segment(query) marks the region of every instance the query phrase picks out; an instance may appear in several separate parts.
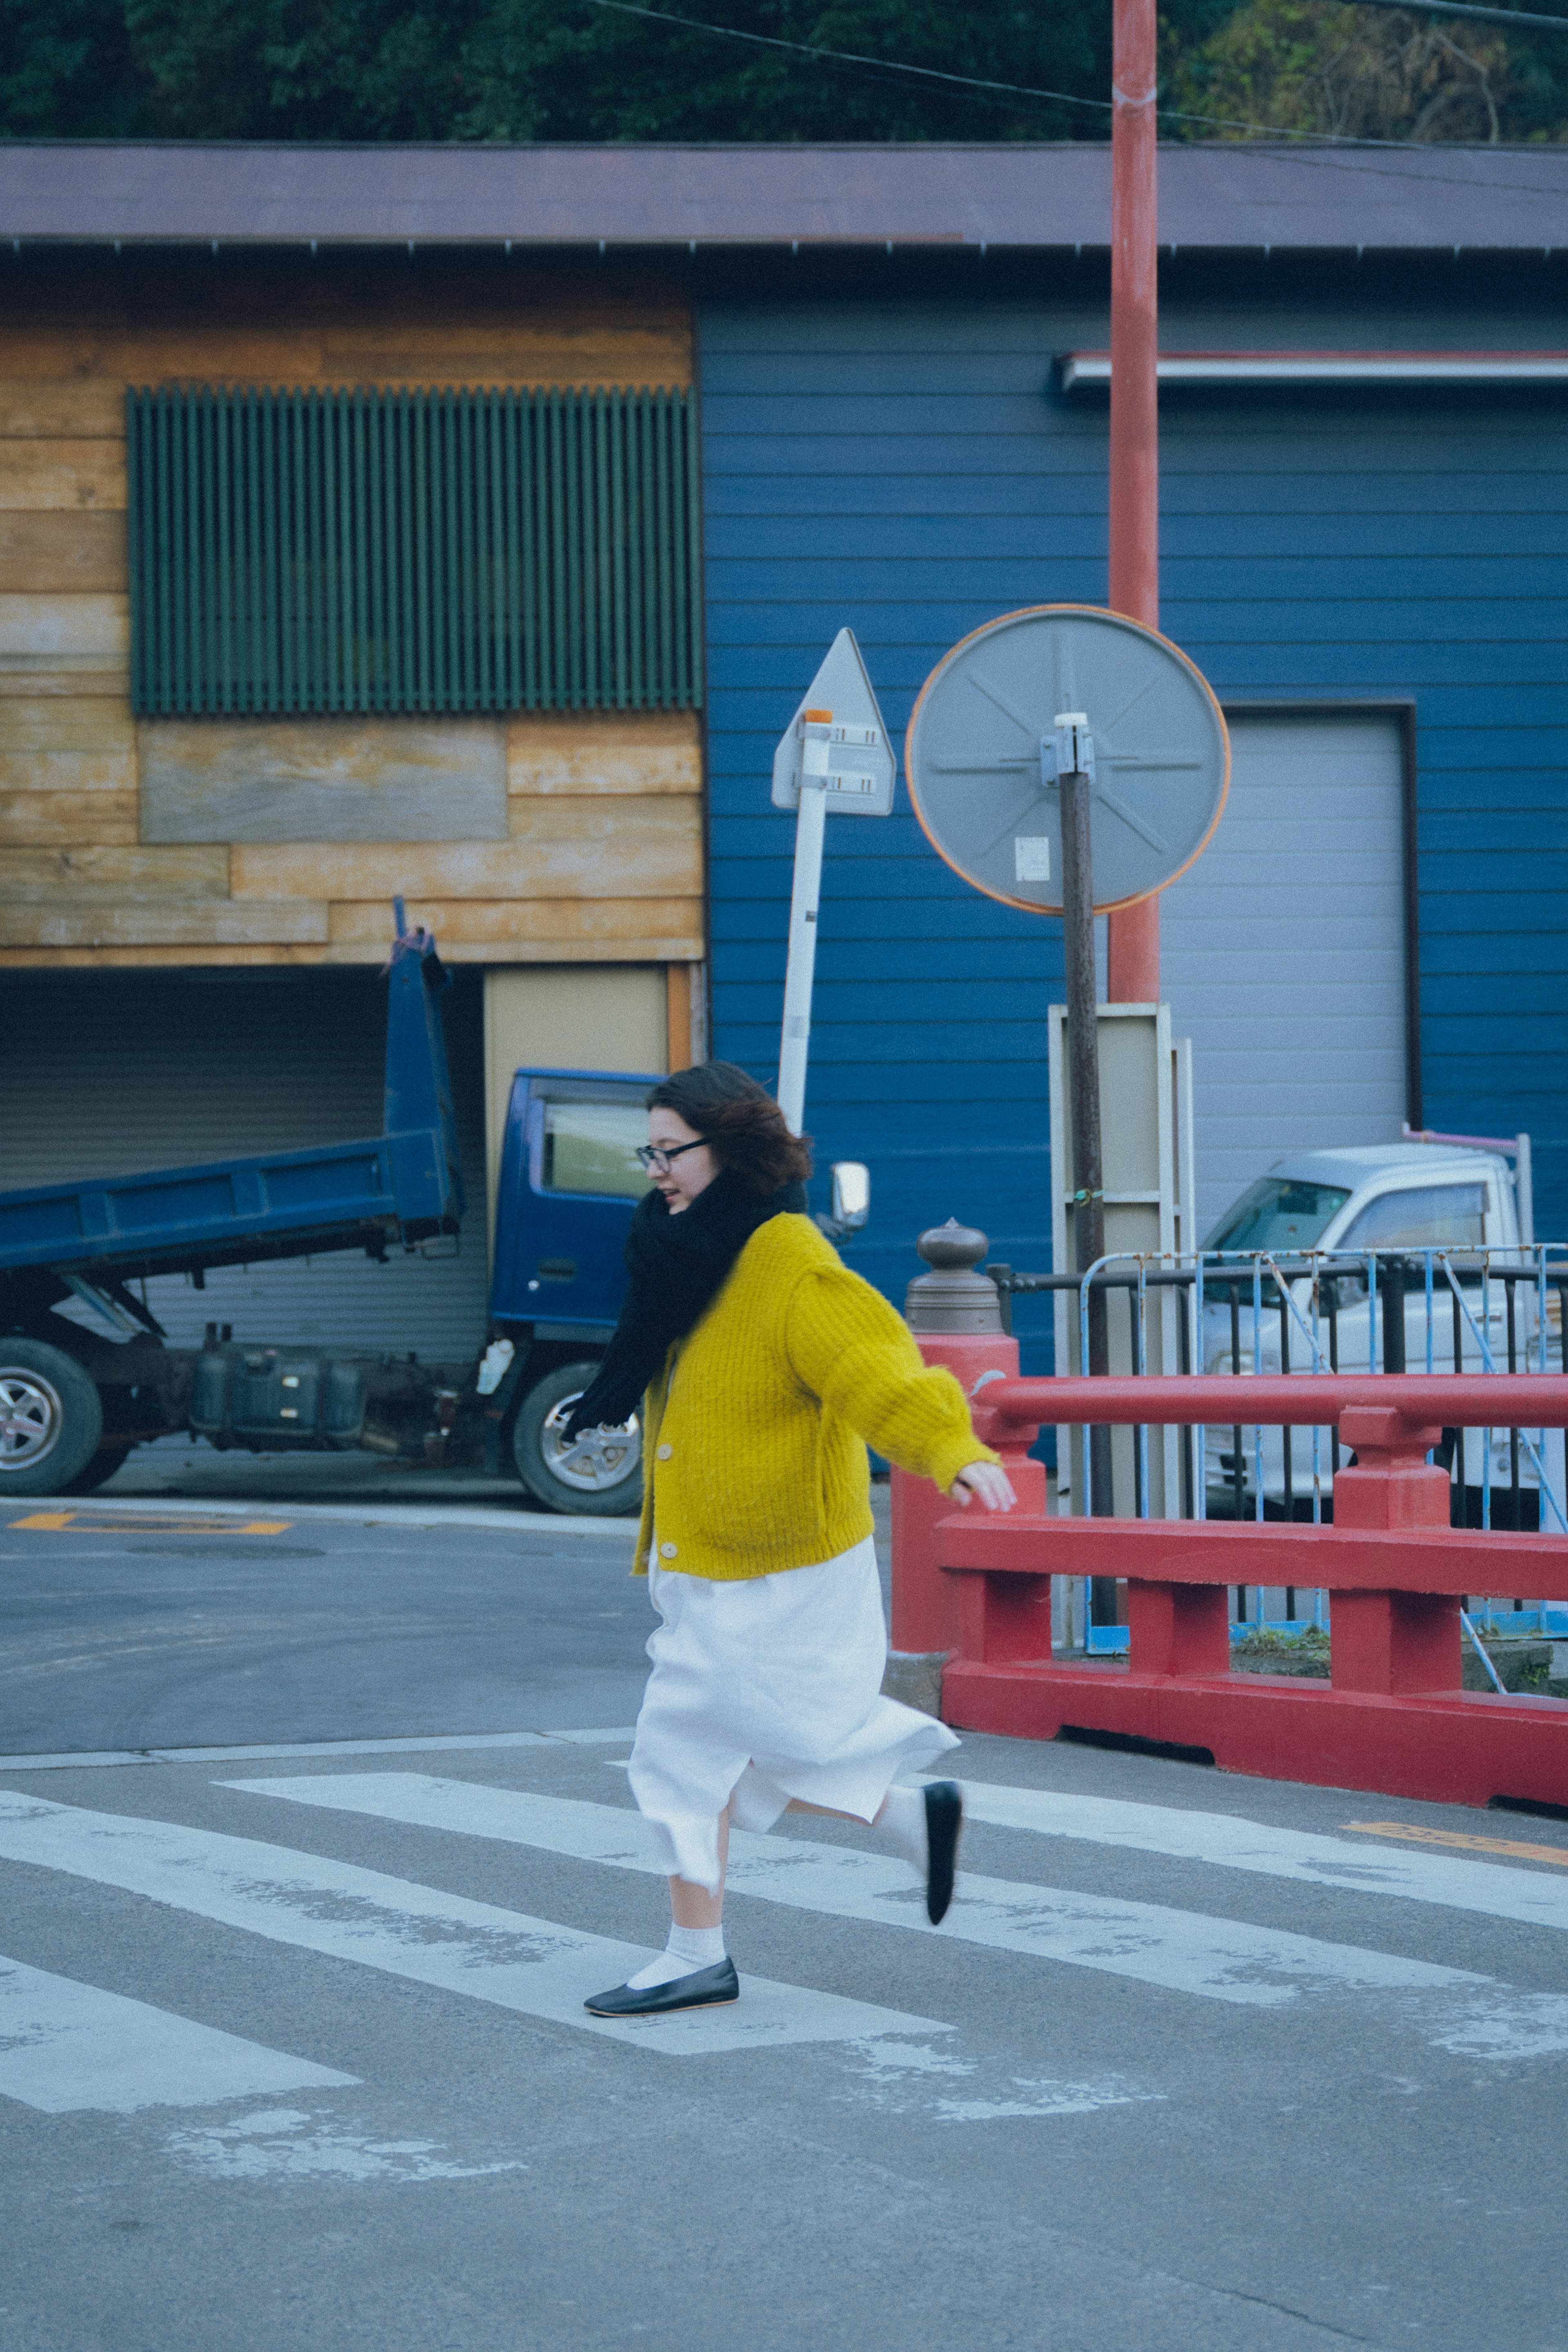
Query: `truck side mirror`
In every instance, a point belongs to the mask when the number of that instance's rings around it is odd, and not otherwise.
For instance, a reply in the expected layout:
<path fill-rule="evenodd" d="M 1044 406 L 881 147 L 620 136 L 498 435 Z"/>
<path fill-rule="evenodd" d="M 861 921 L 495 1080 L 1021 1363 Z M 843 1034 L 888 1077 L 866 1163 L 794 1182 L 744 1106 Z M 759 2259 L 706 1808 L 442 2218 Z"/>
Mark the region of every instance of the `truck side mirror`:
<path fill-rule="evenodd" d="M 834 1162 L 831 1168 L 832 1193 L 832 1219 L 835 1225 L 845 1231 L 857 1230 L 865 1224 L 869 1217 L 870 1192 L 869 1171 L 864 1164 L 852 1161 Z"/>

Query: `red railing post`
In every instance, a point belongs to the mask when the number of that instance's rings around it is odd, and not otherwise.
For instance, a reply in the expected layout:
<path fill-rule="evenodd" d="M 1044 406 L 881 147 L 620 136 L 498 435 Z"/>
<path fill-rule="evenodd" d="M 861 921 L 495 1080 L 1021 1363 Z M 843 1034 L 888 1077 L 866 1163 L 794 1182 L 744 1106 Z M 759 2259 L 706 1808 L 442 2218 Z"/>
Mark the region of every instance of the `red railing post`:
<path fill-rule="evenodd" d="M 1458 1689 L 1462 1679 L 1458 1595 L 1330 1588 L 1331 1676 L 1335 1688 L 1385 1694 Z M 1427 1452 L 1440 1441 L 1441 1428 L 1413 1425 L 1392 1407 L 1347 1406 L 1340 1416 L 1340 1442 L 1354 1451 L 1354 1464 L 1338 1472 L 1334 1485 L 1334 1522 L 1337 1528 L 1389 1530 L 1448 1527 L 1449 1491 L 1447 1473 L 1426 1463 Z"/>
<path fill-rule="evenodd" d="M 1427 1463 L 1426 1454 L 1441 1441 L 1441 1427 L 1414 1425 L 1395 1407 L 1362 1403 L 1345 1405 L 1339 1418 L 1340 1444 L 1354 1453 L 1355 1462 L 1335 1473 L 1333 1496 L 1335 1527 L 1385 1529 L 1448 1527 L 1449 1513 L 1449 1484 L 1447 1473 Z"/>
<path fill-rule="evenodd" d="M 1203 1586 L 1129 1579 L 1127 1591 L 1130 1671 L 1136 1674 L 1195 1676 L 1229 1674 L 1229 1588 L 1226 1585 Z"/>
<path fill-rule="evenodd" d="M 1052 1656 L 1051 1580 L 1048 1574 L 980 1574 L 946 1580 L 959 1588 L 958 1647 L 964 1656 L 990 1664 L 1051 1662 Z"/>

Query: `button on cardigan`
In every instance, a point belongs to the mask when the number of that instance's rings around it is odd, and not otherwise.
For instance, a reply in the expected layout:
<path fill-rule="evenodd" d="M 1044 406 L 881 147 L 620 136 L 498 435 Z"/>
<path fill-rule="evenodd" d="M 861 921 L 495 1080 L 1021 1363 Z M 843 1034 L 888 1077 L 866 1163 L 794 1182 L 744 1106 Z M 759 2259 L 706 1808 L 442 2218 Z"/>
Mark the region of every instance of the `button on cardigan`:
<path fill-rule="evenodd" d="M 975 1437 L 964 1392 L 950 1370 L 925 1365 L 904 1323 L 877 1291 L 846 1266 L 809 1218 L 780 1213 L 751 1234 L 714 1304 L 680 1346 L 644 1399 L 644 1492 L 635 1572 L 644 1573 L 656 1526 L 659 1563 L 675 1572 L 717 1580 L 748 1580 L 833 1559 L 873 1532 L 866 1446 L 946 1489 L 967 1465 L 998 1458 Z"/>

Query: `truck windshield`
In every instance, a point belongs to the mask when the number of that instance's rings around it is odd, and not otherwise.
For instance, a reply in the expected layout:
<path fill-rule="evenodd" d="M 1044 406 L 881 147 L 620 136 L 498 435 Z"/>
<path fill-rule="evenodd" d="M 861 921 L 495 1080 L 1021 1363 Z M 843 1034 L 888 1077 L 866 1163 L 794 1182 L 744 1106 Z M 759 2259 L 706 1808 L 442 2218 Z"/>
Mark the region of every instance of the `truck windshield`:
<path fill-rule="evenodd" d="M 1289 1253 L 1312 1248 L 1350 1196 L 1348 1189 L 1270 1175 L 1255 1181 L 1218 1223 L 1202 1246 L 1206 1250 L 1262 1250 Z"/>

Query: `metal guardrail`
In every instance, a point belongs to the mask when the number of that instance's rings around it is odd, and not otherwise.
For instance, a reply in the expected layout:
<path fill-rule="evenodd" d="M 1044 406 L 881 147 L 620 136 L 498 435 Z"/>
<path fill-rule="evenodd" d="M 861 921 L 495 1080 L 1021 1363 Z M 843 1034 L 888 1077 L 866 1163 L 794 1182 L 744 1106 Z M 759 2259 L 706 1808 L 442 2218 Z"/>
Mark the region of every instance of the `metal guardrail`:
<path fill-rule="evenodd" d="M 1019 1377 L 998 1363 L 969 1381 L 977 1433 L 998 1449 L 1029 1499 L 1012 1514 L 948 1513 L 929 1525 L 895 1508 L 894 1610 L 914 1624 L 948 1630 L 940 1690 L 944 1718 L 957 1726 L 1045 1739 L 1068 1732 L 1184 1748 L 1231 1769 L 1456 1802 L 1560 1804 L 1568 1772 L 1568 1709 L 1553 1696 L 1465 1693 L 1460 1686 L 1461 1609 L 1483 1559 L 1508 1563 L 1511 1575 L 1568 1606 L 1568 1535 L 1448 1527 L 1445 1474 L 1429 1461 L 1447 1415 L 1473 1427 L 1500 1402 L 1515 1427 L 1568 1428 L 1568 1383 L 1560 1373 L 1253 1375 L 1252 1406 L 1265 1423 L 1307 1428 L 1321 1415 L 1357 1457 L 1342 1471 L 1342 1510 L 1333 1524 L 1061 1516 L 1041 1508 L 1043 1477 L 1028 1452 L 1043 1421 L 1116 1428 L 1200 1426 L 1228 1409 L 1233 1375 Z M 1322 1581 L 1333 1593 L 1333 1626 L 1327 1682 L 1232 1671 L 1228 1594 L 1239 1582 Z M 1124 1670 L 1061 1656 L 1051 1643 L 1051 1588 L 1058 1578 L 1126 1580 L 1130 1654 Z M 954 1343 L 924 1338 L 928 1359 L 950 1352 Z"/>
<path fill-rule="evenodd" d="M 1127 1300 L 1126 1357 L 1133 1379 L 1151 1377 L 1151 1297 L 1174 1292 L 1180 1297 L 1174 1371 L 1218 1370 L 1243 1382 L 1272 1371 L 1293 1375 L 1423 1371 L 1439 1376 L 1562 1373 L 1568 1318 L 1568 1244 L 1549 1243 L 1504 1248 L 1405 1248 L 1396 1252 L 1109 1254 L 1081 1276 L 1027 1274 L 1005 1265 L 987 1265 L 1009 1331 L 1014 1296 L 1077 1293 L 1080 1363 L 1088 1363 L 1090 1291 L 1122 1292 Z M 1311 1463 L 1301 1461 L 1292 1431 L 1248 1412 L 1222 1424 L 1182 1425 L 1176 1512 L 1180 1518 L 1333 1519 L 1333 1483 L 1346 1456 L 1329 1418 L 1303 1431 Z M 1490 1530 L 1546 1525 L 1568 1532 L 1568 1435 L 1542 1430 L 1461 1419 L 1456 1396 L 1432 1457 L 1450 1475 L 1450 1525 Z M 1568 1633 L 1568 1612 L 1514 1596 L 1509 1608 L 1485 1598 L 1478 1613 L 1492 1627 Z M 1149 1422 L 1134 1428 L 1133 1517 L 1150 1517 Z M 1266 1619 L 1262 1591 L 1239 1593 L 1237 1633 L 1255 1632 Z M 1083 1428 L 1078 1474 L 1086 1505 L 1094 1493 L 1089 1429 Z M 1113 1628 L 1096 1627 L 1096 1647 L 1118 1645 Z M 1323 1594 L 1312 1593 L 1312 1622 L 1325 1622 Z M 1301 1629 L 1291 1591 L 1281 1623 Z"/>

